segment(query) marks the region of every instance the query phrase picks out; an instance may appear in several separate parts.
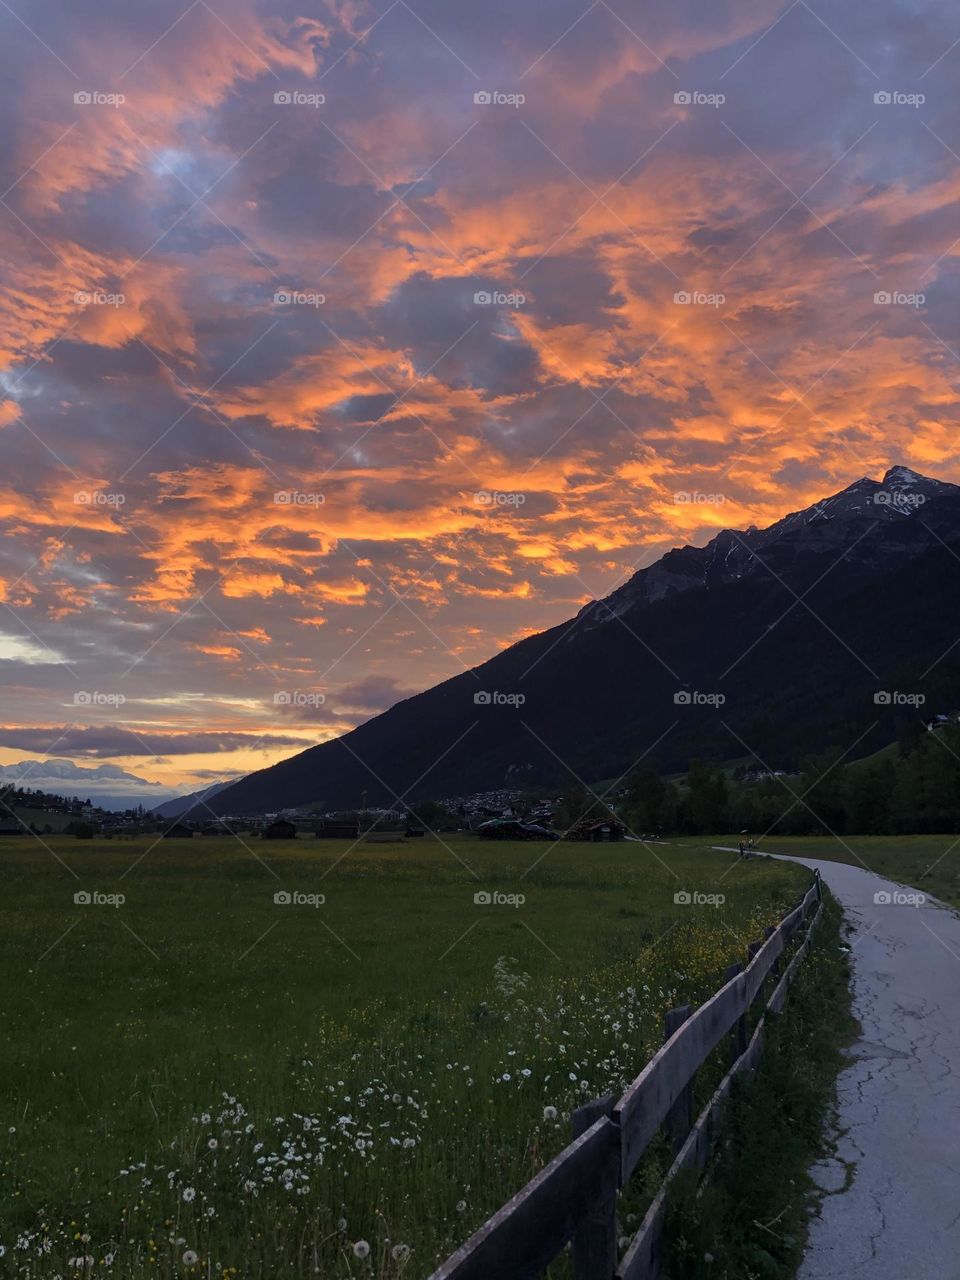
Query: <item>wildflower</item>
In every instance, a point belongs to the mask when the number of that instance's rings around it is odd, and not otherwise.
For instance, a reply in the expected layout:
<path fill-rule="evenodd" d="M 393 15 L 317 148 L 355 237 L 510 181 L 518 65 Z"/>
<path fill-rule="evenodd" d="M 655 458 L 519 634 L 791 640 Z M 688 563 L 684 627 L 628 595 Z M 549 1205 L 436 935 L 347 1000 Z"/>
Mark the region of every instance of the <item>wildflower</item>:
<path fill-rule="evenodd" d="M 218 1139 L 211 1137 L 208 1141 L 207 1145 L 210 1150 L 216 1150 L 218 1146 Z"/>
<path fill-rule="evenodd" d="M 370 1250 L 370 1244 L 365 1240 L 361 1239 L 354 1243 L 353 1248 L 354 1256 L 361 1260 L 365 1259 L 369 1256 Z"/>
<path fill-rule="evenodd" d="M 396 1244 L 391 1251 L 391 1256 L 394 1261 L 405 1262 L 409 1257 L 411 1251 L 409 1246 L 405 1244 Z"/>
<path fill-rule="evenodd" d="M 346 1231 L 347 1227 L 347 1220 L 344 1218 L 340 1218 L 337 1223 L 337 1230 L 341 1233 Z"/>
<path fill-rule="evenodd" d="M 467 1208 L 467 1204 L 465 1200 L 459 1200 L 456 1205 L 456 1211 L 459 1213 L 464 1213 Z"/>
<path fill-rule="evenodd" d="M 191 1266 L 197 1263 L 198 1259 L 198 1255 L 193 1249 L 187 1249 L 182 1256 L 182 1261 L 184 1265 Z"/>
<path fill-rule="evenodd" d="M 549 1105 L 543 1108 L 543 1117 L 544 1121 L 551 1122 L 556 1120 L 558 1115 L 557 1108 L 551 1105 Z"/>
<path fill-rule="evenodd" d="M 184 1187 L 182 1194 L 182 1198 L 184 1202 L 191 1203 L 195 1198 L 196 1193 L 194 1187 Z"/>

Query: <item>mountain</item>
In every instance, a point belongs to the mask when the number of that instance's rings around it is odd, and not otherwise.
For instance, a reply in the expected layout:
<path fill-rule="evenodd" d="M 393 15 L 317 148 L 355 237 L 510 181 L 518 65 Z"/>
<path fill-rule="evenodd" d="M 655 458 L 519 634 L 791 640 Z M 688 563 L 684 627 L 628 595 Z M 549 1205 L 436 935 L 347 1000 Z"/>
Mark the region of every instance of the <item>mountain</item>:
<path fill-rule="evenodd" d="M 0 767 L 0 782 L 53 794 L 90 800 L 108 809 L 122 810 L 142 804 L 149 809 L 155 801 L 150 792 L 165 794 L 161 784 L 149 781 L 112 764 L 82 766 L 69 759 L 56 758 L 43 760 L 24 760 Z"/>
<path fill-rule="evenodd" d="M 169 800 L 161 804 L 157 804 L 152 807 L 152 812 L 158 816 L 166 818 L 173 818 L 178 817 L 194 807 L 198 808 L 198 817 L 203 813 L 209 814 L 205 807 L 205 802 L 233 784 L 229 781 L 214 784 L 207 788 Z"/>
<path fill-rule="evenodd" d="M 896 465 L 879 482 L 865 477 L 840 492 L 763 530 L 723 531 L 704 546 L 674 549 L 604 599 L 587 604 L 572 620 L 513 645 L 480 666 L 400 703 L 341 738 L 324 743 L 228 786 L 209 803 L 217 813 L 248 813 L 313 801 L 331 807 L 435 797 L 509 785 L 560 784 L 620 775 L 639 759 L 665 770 L 684 769 L 691 758 L 757 757 L 771 767 L 794 767 L 804 754 L 836 745 L 862 755 L 891 741 L 902 718 L 960 706 L 960 684 L 955 673 L 960 633 L 960 488 Z"/>

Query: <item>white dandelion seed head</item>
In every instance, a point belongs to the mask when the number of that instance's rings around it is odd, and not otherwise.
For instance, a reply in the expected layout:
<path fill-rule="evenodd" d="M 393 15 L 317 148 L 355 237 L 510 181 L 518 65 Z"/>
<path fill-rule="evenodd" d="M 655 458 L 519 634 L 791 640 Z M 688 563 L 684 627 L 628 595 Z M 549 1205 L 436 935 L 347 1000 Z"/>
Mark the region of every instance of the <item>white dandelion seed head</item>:
<path fill-rule="evenodd" d="M 370 1244 L 365 1240 L 362 1239 L 355 1242 L 353 1246 L 353 1250 L 354 1256 L 361 1260 L 366 1259 L 370 1253 Z"/>

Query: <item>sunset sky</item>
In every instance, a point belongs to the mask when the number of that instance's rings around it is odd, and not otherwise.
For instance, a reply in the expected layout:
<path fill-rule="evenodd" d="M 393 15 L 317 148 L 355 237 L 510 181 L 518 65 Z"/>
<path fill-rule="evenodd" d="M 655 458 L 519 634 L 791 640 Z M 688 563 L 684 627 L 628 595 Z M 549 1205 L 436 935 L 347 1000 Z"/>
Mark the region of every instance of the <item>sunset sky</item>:
<path fill-rule="evenodd" d="M 946 2 L 710 0 L 643 6 L 573 0 L 533 3 L 186 0 L 11 0 L 0 5 L 0 447 L 0 680 L 0 764 L 46 757 L 117 766 L 174 794 L 281 759 L 568 617 L 676 544 L 706 541 L 719 527 L 762 525 L 895 462 L 957 481 L 960 207 L 960 13 Z"/>

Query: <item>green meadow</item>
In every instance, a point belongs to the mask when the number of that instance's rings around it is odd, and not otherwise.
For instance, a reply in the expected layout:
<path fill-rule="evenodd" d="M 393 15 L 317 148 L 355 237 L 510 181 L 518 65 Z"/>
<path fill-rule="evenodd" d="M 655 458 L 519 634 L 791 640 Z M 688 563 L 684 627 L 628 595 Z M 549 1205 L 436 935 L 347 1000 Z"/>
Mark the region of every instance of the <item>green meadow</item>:
<path fill-rule="evenodd" d="M 737 861 L 694 839 L 664 845 L 502 844 L 457 836 L 392 845 L 318 841 L 9 839 L 0 846 L 3 1037 L 0 1055 L 0 1273 L 21 1276 L 423 1276 L 569 1140 L 570 1112 L 583 1101 L 625 1086 L 660 1042 L 665 1010 L 710 995 L 728 965 L 794 902 L 810 876 L 802 868 L 765 860 Z M 725 897 L 722 905 L 674 902 L 680 891 Z"/>

